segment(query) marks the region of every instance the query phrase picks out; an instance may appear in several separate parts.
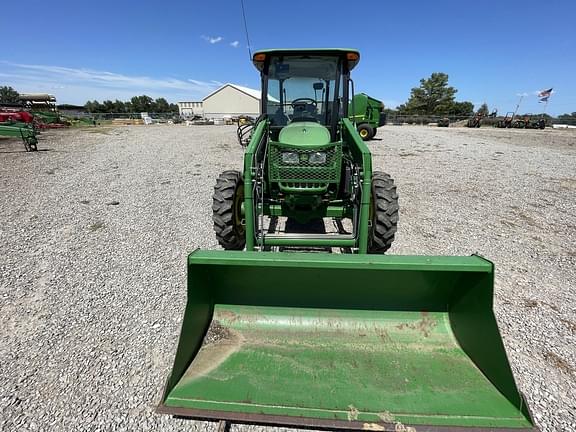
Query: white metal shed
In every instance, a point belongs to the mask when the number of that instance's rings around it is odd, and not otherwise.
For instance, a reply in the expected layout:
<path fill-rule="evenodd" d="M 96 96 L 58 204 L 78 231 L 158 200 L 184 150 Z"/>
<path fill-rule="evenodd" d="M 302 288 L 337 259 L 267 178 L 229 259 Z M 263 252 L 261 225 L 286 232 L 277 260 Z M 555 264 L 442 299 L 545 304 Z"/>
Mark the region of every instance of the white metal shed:
<path fill-rule="evenodd" d="M 248 115 L 254 117 L 258 117 L 260 113 L 260 91 L 230 83 L 227 83 L 205 97 L 202 102 L 204 117 L 214 119 L 220 119 L 231 116 Z"/>

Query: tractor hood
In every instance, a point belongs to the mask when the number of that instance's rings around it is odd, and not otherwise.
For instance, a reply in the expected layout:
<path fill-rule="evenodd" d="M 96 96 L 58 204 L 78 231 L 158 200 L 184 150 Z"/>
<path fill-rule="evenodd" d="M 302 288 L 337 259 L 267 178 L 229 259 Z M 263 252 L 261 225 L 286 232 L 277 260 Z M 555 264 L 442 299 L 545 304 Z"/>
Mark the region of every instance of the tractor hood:
<path fill-rule="evenodd" d="M 314 122 L 295 122 L 286 126 L 280 131 L 279 138 L 279 142 L 285 144 L 312 147 L 322 146 L 330 143 L 330 131 L 324 126 Z"/>

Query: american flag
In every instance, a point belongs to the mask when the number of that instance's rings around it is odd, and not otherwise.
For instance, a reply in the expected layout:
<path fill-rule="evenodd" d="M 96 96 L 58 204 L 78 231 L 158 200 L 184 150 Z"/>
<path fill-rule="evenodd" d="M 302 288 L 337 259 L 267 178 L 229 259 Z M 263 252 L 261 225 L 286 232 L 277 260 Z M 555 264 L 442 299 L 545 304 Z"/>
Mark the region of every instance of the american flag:
<path fill-rule="evenodd" d="M 551 88 L 549 89 L 540 91 L 538 94 L 539 99 L 539 103 L 547 103 L 550 96 L 551 96 L 553 88 Z"/>

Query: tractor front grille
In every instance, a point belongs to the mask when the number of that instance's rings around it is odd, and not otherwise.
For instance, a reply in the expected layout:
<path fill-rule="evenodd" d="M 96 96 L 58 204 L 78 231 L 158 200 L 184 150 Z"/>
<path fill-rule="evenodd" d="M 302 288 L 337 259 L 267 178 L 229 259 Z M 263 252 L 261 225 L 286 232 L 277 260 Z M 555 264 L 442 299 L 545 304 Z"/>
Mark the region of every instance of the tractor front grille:
<path fill-rule="evenodd" d="M 280 145 L 271 142 L 269 150 L 269 177 L 271 182 L 275 182 L 279 184 L 280 188 L 301 189 L 315 189 L 323 187 L 327 188 L 329 184 L 339 182 L 341 170 L 342 150 L 341 143 L 337 143 L 316 149 L 302 149 L 297 147 Z M 319 152 L 327 154 L 325 163 L 311 163 L 309 159 Z M 282 157 L 282 153 L 288 153 L 297 154 L 298 163 L 286 163 Z"/>

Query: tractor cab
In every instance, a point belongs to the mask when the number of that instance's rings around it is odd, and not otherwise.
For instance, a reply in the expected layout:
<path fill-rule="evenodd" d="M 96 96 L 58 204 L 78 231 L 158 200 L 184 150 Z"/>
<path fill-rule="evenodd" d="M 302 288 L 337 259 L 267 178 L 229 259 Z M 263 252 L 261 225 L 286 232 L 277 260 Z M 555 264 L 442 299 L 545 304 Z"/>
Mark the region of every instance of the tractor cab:
<path fill-rule="evenodd" d="M 300 135 L 289 129 L 313 131 L 314 137 L 330 142 L 338 140 L 339 120 L 347 116 L 349 72 L 359 60 L 358 51 L 339 49 L 311 49 L 309 50 L 282 50 L 260 51 L 254 55 L 253 60 L 262 77 L 261 111 L 269 120 L 270 134 L 272 139 L 284 142 L 283 139 L 293 140 L 296 135 Z M 286 133 L 280 132 L 288 126 Z"/>
<path fill-rule="evenodd" d="M 347 170 L 351 173 L 351 167 L 347 168 L 343 162 L 344 144 L 342 133 L 342 119 L 347 117 L 348 101 L 349 73 L 358 61 L 359 55 L 357 51 L 340 49 L 311 49 L 307 50 L 286 50 L 258 51 L 253 57 L 254 65 L 261 71 L 262 85 L 261 112 L 266 120 L 266 140 L 267 156 L 264 168 L 271 204 L 279 206 L 282 214 L 289 214 L 301 224 L 323 217 L 330 202 L 343 195 L 343 173 Z"/>

